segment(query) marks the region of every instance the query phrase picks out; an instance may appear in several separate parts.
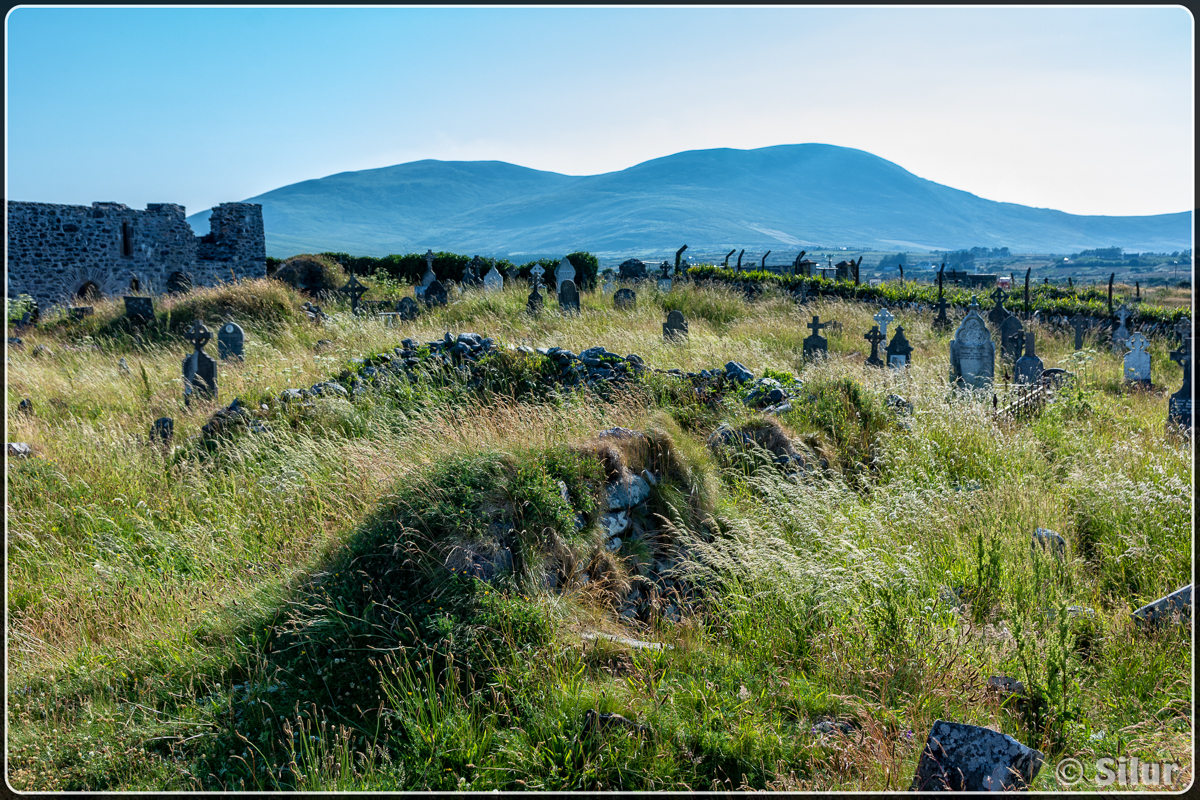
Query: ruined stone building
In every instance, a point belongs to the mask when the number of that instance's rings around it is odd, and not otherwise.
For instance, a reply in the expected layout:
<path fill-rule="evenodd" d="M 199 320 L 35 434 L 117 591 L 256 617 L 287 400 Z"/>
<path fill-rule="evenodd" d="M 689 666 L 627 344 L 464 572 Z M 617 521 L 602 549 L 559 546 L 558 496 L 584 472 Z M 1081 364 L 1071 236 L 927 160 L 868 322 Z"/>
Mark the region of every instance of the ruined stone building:
<path fill-rule="evenodd" d="M 119 203 L 96 202 L 90 207 L 11 201 L 7 202 L 6 289 L 9 299 L 25 293 L 35 298 L 42 310 L 58 304 L 78 304 L 94 298 L 183 290 L 192 286 L 209 286 L 234 279 L 263 277 L 267 273 L 261 204 L 223 203 L 212 209 L 209 234 L 197 237 L 186 220 L 184 206 L 167 203 L 148 204 L 143 212 Z"/>

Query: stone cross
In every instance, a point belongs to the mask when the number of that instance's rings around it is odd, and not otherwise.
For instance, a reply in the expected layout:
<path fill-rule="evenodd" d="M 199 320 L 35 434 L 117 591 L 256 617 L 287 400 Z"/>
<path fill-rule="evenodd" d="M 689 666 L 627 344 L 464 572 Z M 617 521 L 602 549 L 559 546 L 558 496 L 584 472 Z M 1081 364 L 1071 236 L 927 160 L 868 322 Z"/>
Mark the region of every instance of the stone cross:
<path fill-rule="evenodd" d="M 485 263 L 480 256 L 477 255 L 465 266 L 462 280 L 463 286 L 477 286 L 480 282 L 480 278 L 479 274 L 485 265 Z"/>
<path fill-rule="evenodd" d="M 534 263 L 531 267 L 530 274 L 530 278 L 533 284 L 539 287 L 543 285 L 546 270 L 541 264 Z"/>
<path fill-rule="evenodd" d="M 1186 339 L 1191 337 L 1191 320 L 1187 317 L 1183 317 L 1178 321 L 1174 327 L 1176 335 L 1180 338 L 1181 342 Z"/>
<path fill-rule="evenodd" d="M 484 276 L 483 281 L 486 292 L 500 292 L 503 288 L 504 278 L 493 263 L 491 270 Z"/>
<path fill-rule="evenodd" d="M 879 330 L 879 326 L 875 325 L 871 329 L 864 337 L 871 345 L 871 354 L 866 363 L 871 366 L 880 367 L 885 366 L 884 362 L 879 358 L 878 349 L 878 345 L 886 339 Z"/>
<path fill-rule="evenodd" d="M 829 323 L 820 323 L 818 315 L 814 315 L 812 322 L 806 325 L 813 331 L 812 335 L 806 337 L 803 341 L 803 357 L 807 359 L 821 355 L 827 355 L 827 339 L 820 336 L 820 331 L 825 328 L 828 327 Z"/>
<path fill-rule="evenodd" d="M 938 301 L 935 306 L 939 313 L 933 322 L 933 326 L 940 329 L 949 328 L 950 322 L 946 314 L 946 310 L 949 306 L 948 302 L 943 297 L 939 297 Z"/>
<path fill-rule="evenodd" d="M 1188 428 L 1192 427 L 1191 365 L 1192 357 L 1190 336 L 1186 336 L 1178 349 L 1171 352 L 1169 356 L 1172 361 L 1179 363 L 1183 370 L 1183 381 L 1180 390 L 1170 397 L 1168 411 L 1168 421 L 1173 424 Z"/>
<path fill-rule="evenodd" d="M 950 345 L 950 360 L 953 379 L 973 388 L 982 388 L 992 383 L 994 376 L 995 346 L 981 313 L 977 298 L 973 297 L 966 316 L 956 330 Z"/>
<path fill-rule="evenodd" d="M 888 365 L 893 368 L 900 369 L 907 367 L 911 362 L 912 347 L 907 341 L 902 326 L 898 325 L 894 337 L 887 347 Z"/>
<path fill-rule="evenodd" d="M 1077 352 L 1083 348 L 1083 338 L 1088 326 L 1088 318 L 1081 313 L 1077 313 L 1071 320 L 1075 335 L 1074 348 Z"/>
<path fill-rule="evenodd" d="M 636 293 L 631 289 L 624 287 L 617 290 L 614 296 L 614 308 L 625 310 L 636 310 Z"/>
<path fill-rule="evenodd" d="M 1114 348 L 1122 348 L 1128 346 L 1128 342 L 1130 334 L 1126 324 L 1127 320 L 1130 315 L 1130 311 L 1124 303 L 1116 310 L 1116 315 L 1120 322 L 1119 326 L 1113 334 L 1113 342 Z"/>
<path fill-rule="evenodd" d="M 1008 310 L 1004 308 L 1004 302 L 1009 296 L 1001 287 L 997 286 L 996 288 L 989 296 L 995 300 L 995 305 L 988 314 L 987 318 L 992 324 L 993 329 L 999 329 L 1005 318 L 1009 316 Z"/>
<path fill-rule="evenodd" d="M 668 316 L 667 320 L 663 325 L 663 335 L 665 340 L 669 342 L 674 341 L 679 341 L 687 339 L 689 334 L 688 329 L 688 324 L 681 311 L 676 309 L 671 311 Z"/>
<path fill-rule="evenodd" d="M 1035 335 L 1032 330 L 1025 333 L 1025 355 L 1017 359 L 1014 365 L 1014 381 L 1019 384 L 1032 384 L 1037 382 L 1045 371 L 1043 362 L 1035 353 Z"/>
<path fill-rule="evenodd" d="M 1025 334 L 1022 322 L 1016 315 L 1008 315 L 1001 324 L 999 330 L 1002 357 L 1015 361 L 1022 357 L 1022 347 L 1024 343 Z"/>
<path fill-rule="evenodd" d="M 435 255 L 430 248 L 424 256 L 427 266 L 427 274 L 433 274 L 433 266 L 435 259 Z"/>
<path fill-rule="evenodd" d="M 366 286 L 362 284 L 358 281 L 356 276 L 351 275 L 350 280 L 339 291 L 350 298 L 353 313 L 358 313 L 358 305 L 361 298 L 368 290 Z"/>
<path fill-rule="evenodd" d="M 218 334 L 218 356 L 222 359 L 233 357 L 244 361 L 244 331 L 236 322 L 228 321 L 222 325 Z"/>
<path fill-rule="evenodd" d="M 885 339 L 887 338 L 887 329 L 891 322 L 894 321 L 894 317 L 887 308 L 883 308 L 873 317 L 874 321 L 878 323 L 880 332 Z"/>
<path fill-rule="evenodd" d="M 189 404 L 193 393 L 208 399 L 216 400 L 218 393 L 216 361 L 203 352 L 203 348 L 212 338 L 211 332 L 200 320 L 196 320 L 184 337 L 194 345 L 194 351 L 182 361 L 185 404 Z"/>
<path fill-rule="evenodd" d="M 535 274 L 532 281 L 532 288 L 527 300 L 527 313 L 532 316 L 536 317 L 540 315 L 544 306 L 544 301 L 540 292 L 540 287 L 541 281 L 539 276 Z"/>
<path fill-rule="evenodd" d="M 579 294 L 574 281 L 569 279 L 561 281 L 558 293 L 558 302 L 561 312 L 576 314 L 580 313 L 580 305 Z"/>
<path fill-rule="evenodd" d="M 565 256 L 560 262 L 557 267 L 554 274 L 555 280 L 555 288 L 556 294 L 560 293 L 563 282 L 569 280 L 574 283 L 576 276 L 576 268 Z"/>
<path fill-rule="evenodd" d="M 1124 357 L 1124 377 L 1126 381 L 1136 382 L 1149 386 L 1151 382 L 1151 358 L 1146 349 L 1148 341 L 1142 332 L 1136 332 L 1127 339 L 1128 345 L 1131 349 Z"/>

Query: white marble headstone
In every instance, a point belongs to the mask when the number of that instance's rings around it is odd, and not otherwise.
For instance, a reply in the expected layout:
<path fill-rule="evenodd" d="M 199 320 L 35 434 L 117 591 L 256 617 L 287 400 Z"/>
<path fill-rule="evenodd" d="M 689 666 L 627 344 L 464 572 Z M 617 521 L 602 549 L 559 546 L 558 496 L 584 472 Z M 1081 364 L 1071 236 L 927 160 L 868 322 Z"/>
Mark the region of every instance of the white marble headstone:
<path fill-rule="evenodd" d="M 484 276 L 483 281 L 485 290 L 489 292 L 495 292 L 503 290 L 504 279 L 494 264 L 490 271 Z"/>
<path fill-rule="evenodd" d="M 984 319 L 980 313 L 978 303 L 973 302 L 967 315 L 957 328 L 953 339 L 950 344 L 950 361 L 955 378 L 973 388 L 982 388 L 992 383 L 994 376 L 995 347 Z"/>
<path fill-rule="evenodd" d="M 556 269 L 554 274 L 555 278 L 556 294 L 560 291 L 563 282 L 569 280 L 573 282 L 576 280 L 576 269 L 565 256 L 560 262 Z"/>
<path fill-rule="evenodd" d="M 1142 333 L 1136 332 L 1131 335 L 1128 340 L 1128 346 L 1132 349 L 1124 357 L 1124 380 L 1151 383 L 1151 362 L 1150 355 L 1147 350 L 1148 341 Z"/>

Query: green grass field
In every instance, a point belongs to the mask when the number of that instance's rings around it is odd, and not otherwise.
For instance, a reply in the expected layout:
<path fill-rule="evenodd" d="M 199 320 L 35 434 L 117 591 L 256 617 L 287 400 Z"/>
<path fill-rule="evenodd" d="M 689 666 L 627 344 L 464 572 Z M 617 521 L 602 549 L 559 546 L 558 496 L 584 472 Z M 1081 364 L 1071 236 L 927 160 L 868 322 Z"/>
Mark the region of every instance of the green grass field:
<path fill-rule="evenodd" d="M 1175 791 L 1193 780 L 1192 623 L 1141 630 L 1129 612 L 1192 581 L 1193 439 L 1166 429 L 1167 397 L 1183 380 L 1168 339 L 1152 341 L 1154 389 L 1123 386 L 1121 360 L 1099 341 L 1077 354 L 1068 335 L 1038 329 L 1038 351 L 1047 367 L 1065 366 L 1076 378 L 1039 417 L 1015 421 L 996 416 L 990 397 L 964 398 L 948 386 L 948 339 L 925 315 L 895 312 L 914 350 L 912 367 L 901 374 L 864 365 L 873 306 L 834 300 L 798 305 L 771 293 L 750 304 L 727 290 L 681 285 L 670 295 L 640 291 L 636 311 L 614 311 L 609 296 L 584 294 L 582 315 L 527 317 L 521 284 L 493 296 L 470 291 L 447 307 L 391 328 L 333 305 L 323 325 L 306 319 L 299 294 L 275 281 L 256 281 L 160 299 L 153 327 L 134 337 L 111 300 L 81 321 L 48 317 L 7 354 L 6 439 L 31 443 L 33 458 L 7 461 L 7 781 L 16 791 L 781 790 L 907 790 L 931 724 L 938 718 L 996 728 L 1047 754 L 1033 789 L 1059 792 L 1057 760 L 1125 756 L 1184 764 Z M 547 391 L 548 359 L 507 350 L 518 345 L 634 353 L 658 370 L 722 369 L 727 361 L 801 382 L 777 429 L 814 468 L 787 475 L 759 447 L 722 455 L 705 444 L 720 423 L 752 429 L 765 423 L 735 392 L 700 397 L 681 376 L 653 371 L 616 389 Z M 351 360 L 468 331 L 495 338 L 501 352 L 484 363 L 484 381 L 450 369 L 304 405 L 279 401 L 280 392 L 362 372 Z M 200 314 L 213 329 L 229 313 L 246 329 L 246 362 L 219 363 L 220 401 L 182 405 L 180 362 L 192 348 L 178 335 Z M 605 477 L 618 467 L 659 479 L 620 550 L 609 552 L 599 521 Z M 214 440 L 200 429 L 236 397 L 265 428 Z M 800 354 L 812 314 L 843 324 L 828 334 L 830 358 L 806 364 Z M 674 307 L 690 320 L 687 343 L 664 343 L 660 326 Z M 1057 530 L 1068 542 L 1063 558 L 1030 545 L 1036 527 Z M 993 674 L 1020 679 L 1027 695 L 1006 699 L 986 688 Z M 486 582 L 470 566 L 494 558 L 501 540 L 512 558 Z M 175 418 L 172 446 L 146 442 L 154 419 Z M 642 727 L 585 725 L 589 712 L 618 714 Z M 644 434 L 630 441 L 597 438 L 616 425 Z M 889 393 L 913 403 L 911 415 L 887 407 Z M 619 613 L 639 598 L 639 618 Z"/>

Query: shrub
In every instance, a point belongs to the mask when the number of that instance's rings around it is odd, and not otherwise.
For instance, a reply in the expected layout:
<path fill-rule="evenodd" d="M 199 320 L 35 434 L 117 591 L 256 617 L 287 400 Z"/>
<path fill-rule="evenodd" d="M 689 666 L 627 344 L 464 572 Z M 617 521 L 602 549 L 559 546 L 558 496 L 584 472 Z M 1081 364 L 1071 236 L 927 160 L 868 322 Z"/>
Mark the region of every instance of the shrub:
<path fill-rule="evenodd" d="M 346 272 L 335 260 L 323 255 L 297 255 L 288 259 L 277 269 L 272 277 L 309 296 L 317 297 L 324 293 L 335 291 L 343 286 L 349 278 Z"/>

